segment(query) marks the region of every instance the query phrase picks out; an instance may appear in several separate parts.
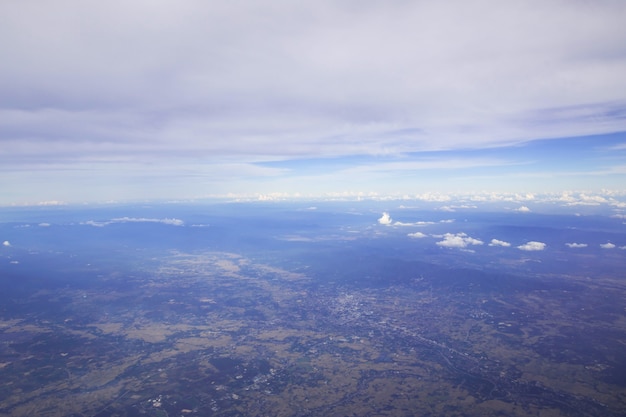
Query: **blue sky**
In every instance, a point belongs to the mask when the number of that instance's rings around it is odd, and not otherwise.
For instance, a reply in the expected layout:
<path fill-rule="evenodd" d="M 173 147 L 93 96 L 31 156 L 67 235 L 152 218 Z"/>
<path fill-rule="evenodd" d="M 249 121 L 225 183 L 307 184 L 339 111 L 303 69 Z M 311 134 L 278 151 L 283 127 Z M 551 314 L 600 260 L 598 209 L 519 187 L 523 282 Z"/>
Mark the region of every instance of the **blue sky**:
<path fill-rule="evenodd" d="M 185 199 L 219 195 L 287 194 L 320 195 L 349 193 L 412 194 L 431 192 L 557 192 L 563 190 L 626 190 L 626 2 L 620 1 L 440 1 L 377 2 L 373 1 L 164 1 L 102 2 L 30 1 L 0 3 L 0 175 L 0 206 L 54 201 L 87 202 Z"/>

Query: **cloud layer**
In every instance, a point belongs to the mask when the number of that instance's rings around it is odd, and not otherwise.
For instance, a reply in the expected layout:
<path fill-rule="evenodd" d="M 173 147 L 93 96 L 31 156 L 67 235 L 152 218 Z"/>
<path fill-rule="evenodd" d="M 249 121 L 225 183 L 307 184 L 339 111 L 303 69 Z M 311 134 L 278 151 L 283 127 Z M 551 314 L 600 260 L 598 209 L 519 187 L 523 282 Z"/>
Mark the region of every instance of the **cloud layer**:
<path fill-rule="evenodd" d="M 420 171 L 475 170 L 481 176 L 491 169 L 519 164 L 498 155 L 413 155 L 417 153 L 517 146 L 530 140 L 626 131 L 625 2 L 492 2 L 488 1 L 404 2 L 321 1 L 311 2 L 268 0 L 258 2 L 150 1 L 88 3 L 72 0 L 50 2 L 6 1 L 0 4 L 0 165 L 7 175 L 2 195 L 47 199 L 117 199 L 204 194 L 216 189 L 222 192 L 259 190 L 267 192 L 325 187 L 345 191 L 359 185 L 385 190 L 393 174 Z M 316 169 L 293 176 L 295 168 L 271 166 L 271 162 L 323 160 Z M 339 158 L 357 158 L 365 155 L 374 158 L 341 167 L 341 174 L 329 174 L 326 168 Z M 611 166 L 609 172 L 619 173 L 623 166 Z"/>

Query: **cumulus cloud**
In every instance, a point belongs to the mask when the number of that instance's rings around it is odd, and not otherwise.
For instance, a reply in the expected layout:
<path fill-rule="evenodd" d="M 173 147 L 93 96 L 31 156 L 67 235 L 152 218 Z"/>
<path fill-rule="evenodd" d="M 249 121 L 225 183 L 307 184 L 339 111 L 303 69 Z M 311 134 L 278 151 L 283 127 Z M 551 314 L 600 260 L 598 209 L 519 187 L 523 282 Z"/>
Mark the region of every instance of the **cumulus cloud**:
<path fill-rule="evenodd" d="M 522 245 L 516 247 L 519 249 L 525 251 L 541 251 L 545 249 L 547 245 L 544 243 L 536 241 L 530 241 Z"/>
<path fill-rule="evenodd" d="M 10 247 L 11 245 L 9 241 L 7 240 L 6 240 L 1 244 L 6 247 Z"/>
<path fill-rule="evenodd" d="M 604 244 L 600 244 L 600 247 L 603 249 L 613 249 L 617 246 L 616 245 L 610 242 L 608 242 Z"/>
<path fill-rule="evenodd" d="M 408 236 L 412 238 L 423 238 L 429 236 L 421 232 L 414 232 L 416 233 L 411 233 L 406 236 Z"/>
<path fill-rule="evenodd" d="M 390 213 L 384 212 L 380 218 L 378 219 L 378 223 L 382 225 L 390 225 L 392 222 L 392 220 L 389 214 Z"/>
<path fill-rule="evenodd" d="M 92 220 L 80 223 L 84 225 L 89 225 L 97 227 L 103 227 L 111 224 L 122 223 L 158 223 L 175 226 L 182 226 L 185 224 L 182 220 L 174 218 L 165 218 L 161 219 L 153 218 L 141 218 L 124 217 L 112 219 L 108 221 L 100 222 Z"/>
<path fill-rule="evenodd" d="M 443 235 L 443 240 L 435 243 L 439 246 L 450 248 L 465 248 L 471 245 L 483 245 L 483 242 L 481 240 L 470 237 L 464 233 L 451 234 L 453 233 L 447 233 Z"/>
<path fill-rule="evenodd" d="M 588 246 L 588 244 L 582 243 L 566 243 L 564 244 L 570 248 L 584 248 Z"/>
<path fill-rule="evenodd" d="M 508 242 L 496 239 L 492 239 L 490 243 L 489 242 L 489 246 L 496 246 L 509 247 L 512 245 Z"/>
<path fill-rule="evenodd" d="M 526 206 L 522 206 L 516 209 L 515 210 L 515 211 L 520 212 L 528 212 L 532 211 Z"/>

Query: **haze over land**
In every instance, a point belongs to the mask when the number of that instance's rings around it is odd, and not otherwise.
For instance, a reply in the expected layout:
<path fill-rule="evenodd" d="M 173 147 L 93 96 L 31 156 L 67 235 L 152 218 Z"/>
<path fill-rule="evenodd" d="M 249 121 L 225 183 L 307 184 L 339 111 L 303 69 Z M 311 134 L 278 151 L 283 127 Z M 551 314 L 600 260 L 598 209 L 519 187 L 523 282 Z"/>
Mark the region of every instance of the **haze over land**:
<path fill-rule="evenodd" d="M 623 201 L 613 197 L 602 202 L 585 195 L 574 195 L 570 202 L 508 201 L 398 201 L 272 202 L 109 205 L 0 207 L 0 415 L 17 416 L 129 417 L 266 415 L 279 416 L 402 416 L 411 415 L 619 417 L 626 413 L 626 283 L 626 230 Z"/>
<path fill-rule="evenodd" d="M 560 193 L 567 190 L 585 191 L 588 197 L 609 199 L 626 185 L 626 3 L 619 1 L 496 2 L 482 1 L 409 2 L 333 1 L 299 2 L 112 1 L 101 3 L 62 1 L 1 2 L 0 10 L 0 142 L 0 205 L 184 199 L 218 196 L 245 197 L 429 196 L 435 193 Z"/>

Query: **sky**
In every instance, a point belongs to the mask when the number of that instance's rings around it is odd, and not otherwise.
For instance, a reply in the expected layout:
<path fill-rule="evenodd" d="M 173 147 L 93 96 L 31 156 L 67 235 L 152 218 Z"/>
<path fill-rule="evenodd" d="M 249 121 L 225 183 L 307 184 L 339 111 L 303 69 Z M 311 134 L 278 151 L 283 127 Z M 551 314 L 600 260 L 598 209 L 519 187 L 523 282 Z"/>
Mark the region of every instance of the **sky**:
<path fill-rule="evenodd" d="M 231 195 L 325 195 L 502 192 L 556 192 L 564 190 L 626 190 L 626 2 L 620 0 L 482 1 L 372 1 L 368 0 L 264 1 L 115 1 L 26 0 L 0 2 L 0 205 L 184 199 Z"/>

